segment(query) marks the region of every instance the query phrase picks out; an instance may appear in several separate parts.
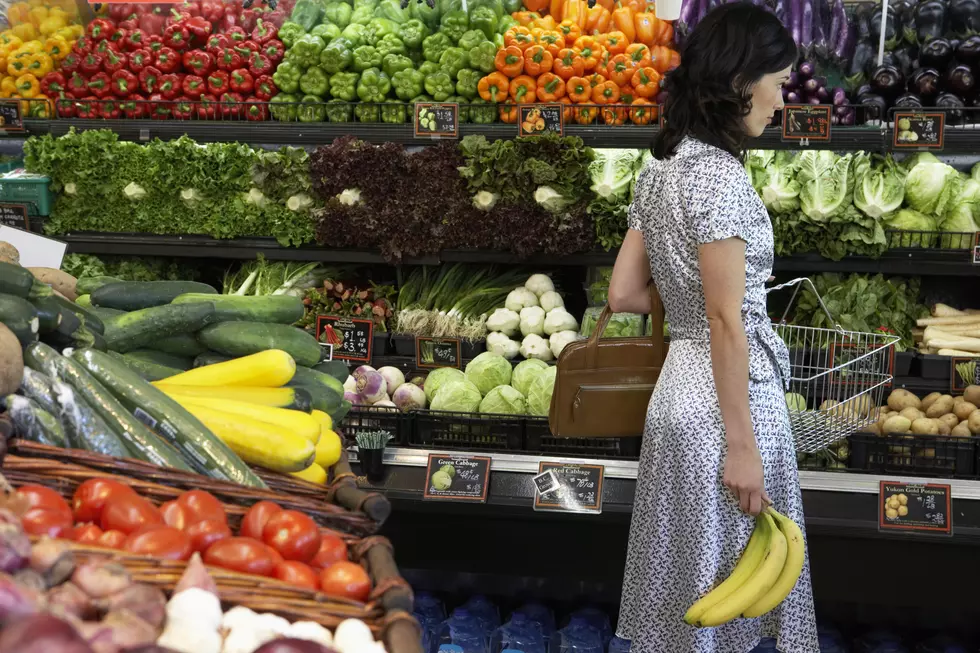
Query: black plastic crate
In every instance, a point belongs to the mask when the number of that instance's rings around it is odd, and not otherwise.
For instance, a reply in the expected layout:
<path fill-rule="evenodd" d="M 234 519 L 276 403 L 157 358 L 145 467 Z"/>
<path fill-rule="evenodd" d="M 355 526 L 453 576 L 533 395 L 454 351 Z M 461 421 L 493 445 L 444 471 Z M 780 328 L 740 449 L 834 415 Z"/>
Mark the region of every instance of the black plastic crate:
<path fill-rule="evenodd" d="M 932 354 L 924 354 L 919 356 L 920 366 L 920 377 L 930 379 L 942 379 L 949 380 L 951 372 L 951 357 Z"/>
<path fill-rule="evenodd" d="M 390 407 L 361 406 L 354 405 L 350 410 L 340 427 L 345 437 L 354 442 L 359 433 L 382 430 L 392 434 L 392 439 L 388 444 L 392 446 L 407 444 L 412 430 L 411 426 L 412 416 Z"/>
<path fill-rule="evenodd" d="M 372 342 L 372 356 L 383 356 L 388 354 L 389 338 L 389 334 L 385 332 L 375 333 L 374 332 Z"/>
<path fill-rule="evenodd" d="M 911 351 L 907 351 L 905 352 L 896 352 L 895 357 L 894 376 L 911 376 L 913 363 L 915 361 L 917 352 Z"/>
<path fill-rule="evenodd" d="M 520 416 L 480 414 L 446 411 L 422 410 L 413 412 L 414 424 L 410 443 L 415 446 L 430 448 L 439 448 L 496 451 L 521 451 L 523 442 L 524 418 Z"/>
<path fill-rule="evenodd" d="M 416 351 L 415 336 L 408 334 L 392 334 L 390 340 L 391 344 L 395 354 L 401 356 L 416 356 Z"/>
<path fill-rule="evenodd" d="M 898 474 L 922 474 L 936 476 L 974 477 L 977 469 L 977 444 L 973 438 L 937 436 L 892 434 L 884 436 L 862 433 L 850 435 L 850 468 L 855 469 Z"/>
<path fill-rule="evenodd" d="M 626 459 L 639 459 L 642 437 L 610 438 L 555 438 L 551 433 L 547 417 L 527 417 L 525 421 L 525 450 L 529 452 L 550 455 L 569 455 L 585 457 Z"/>

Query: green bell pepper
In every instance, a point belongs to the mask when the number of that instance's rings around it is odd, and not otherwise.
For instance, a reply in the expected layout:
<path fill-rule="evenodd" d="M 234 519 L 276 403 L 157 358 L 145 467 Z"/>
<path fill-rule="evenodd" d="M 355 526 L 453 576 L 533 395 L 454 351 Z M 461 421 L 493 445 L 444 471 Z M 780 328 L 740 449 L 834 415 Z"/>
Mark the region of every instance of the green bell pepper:
<path fill-rule="evenodd" d="M 302 98 L 301 103 L 298 109 L 298 117 L 300 122 L 324 122 L 326 119 L 326 107 L 321 98 L 314 95 L 307 95 Z"/>
<path fill-rule="evenodd" d="M 422 45 L 423 55 L 427 61 L 438 63 L 440 57 L 445 50 L 453 46 L 454 42 L 444 33 L 438 32 L 425 38 Z"/>
<path fill-rule="evenodd" d="M 322 23 L 311 30 L 310 34 L 322 38 L 325 44 L 329 44 L 332 40 L 341 36 L 342 30 L 340 27 L 331 23 Z"/>
<path fill-rule="evenodd" d="M 352 112 L 353 107 L 345 101 L 340 99 L 329 100 L 325 108 L 325 114 L 330 123 L 340 123 L 351 122 Z"/>
<path fill-rule="evenodd" d="M 469 122 L 469 109 L 467 105 L 469 101 L 465 98 L 458 95 L 448 97 L 446 102 L 458 104 L 458 120 L 460 123 Z"/>
<path fill-rule="evenodd" d="M 389 34 L 395 34 L 398 28 L 398 24 L 388 19 L 382 18 L 373 18 L 365 27 L 364 39 L 367 44 L 374 46 L 385 36 Z"/>
<path fill-rule="evenodd" d="M 498 114 L 497 106 L 493 103 L 489 103 L 481 98 L 476 98 L 470 102 L 472 106 L 469 109 L 469 118 L 472 123 L 481 124 L 491 124 L 496 122 Z"/>
<path fill-rule="evenodd" d="M 350 23 L 353 10 L 350 4 L 339 1 L 330 3 L 324 8 L 323 13 L 324 19 L 337 26 L 342 30 L 347 27 Z"/>
<path fill-rule="evenodd" d="M 347 69 L 352 64 L 353 56 L 348 41 L 342 37 L 336 39 L 326 46 L 320 55 L 319 64 L 326 72 L 333 74 Z"/>
<path fill-rule="evenodd" d="M 512 27 L 519 25 L 518 21 L 509 15 L 505 15 L 498 23 L 497 34 L 502 36 L 508 30 Z"/>
<path fill-rule="evenodd" d="M 437 5 L 430 7 L 426 0 L 419 2 L 410 2 L 410 12 L 411 18 L 419 20 L 431 30 L 438 30 L 441 13 Z"/>
<path fill-rule="evenodd" d="M 457 43 L 462 36 L 469 28 L 469 20 L 467 14 L 461 10 L 446 12 L 442 17 L 440 23 L 440 32 L 448 37 L 453 44 Z"/>
<path fill-rule="evenodd" d="M 381 53 L 383 57 L 392 54 L 403 55 L 407 53 L 407 49 L 401 40 L 393 34 L 389 34 L 384 36 L 381 40 L 376 43 L 375 48 Z"/>
<path fill-rule="evenodd" d="M 324 42 L 322 38 L 308 34 L 296 40 L 292 48 L 286 51 L 285 59 L 304 69 L 318 64 L 320 55 L 326 44 Z"/>
<path fill-rule="evenodd" d="M 479 8 L 485 8 L 491 10 L 497 19 L 501 18 L 504 14 L 504 8 L 501 0 L 467 0 L 467 8 L 472 17 L 473 11 Z"/>
<path fill-rule="evenodd" d="M 393 77 L 396 72 L 415 68 L 412 62 L 407 56 L 396 54 L 390 54 L 383 57 L 382 69 L 389 77 Z"/>
<path fill-rule="evenodd" d="M 457 75 L 456 92 L 468 100 L 471 100 L 478 96 L 478 86 L 480 79 L 484 76 L 482 72 L 470 69 L 461 69 Z"/>
<path fill-rule="evenodd" d="M 414 105 L 418 103 L 429 103 L 433 102 L 433 98 L 423 93 L 409 100 L 407 104 L 411 106 L 414 114 Z"/>
<path fill-rule="evenodd" d="M 433 97 L 437 101 L 444 101 L 455 92 L 455 86 L 450 76 L 445 72 L 437 72 L 425 77 L 424 84 L 425 91 Z"/>
<path fill-rule="evenodd" d="M 398 99 L 408 100 L 422 93 L 425 78 L 423 74 L 417 70 L 408 69 L 395 72 L 391 77 L 392 86 Z"/>
<path fill-rule="evenodd" d="M 455 80 L 460 71 L 468 66 L 468 57 L 466 53 L 463 49 L 456 47 L 446 49 L 440 57 L 439 62 L 440 68 Z"/>
<path fill-rule="evenodd" d="M 343 30 L 341 36 L 347 40 L 350 44 L 349 48 L 355 48 L 361 45 L 365 44 L 364 37 L 365 26 L 363 25 L 355 23 L 351 23 Z"/>
<path fill-rule="evenodd" d="M 504 14 L 509 16 L 515 12 L 521 11 L 523 8 L 523 0 L 502 0 L 502 6 Z"/>
<path fill-rule="evenodd" d="M 354 114 L 358 121 L 364 123 L 378 122 L 380 119 L 380 106 L 373 104 L 358 103 L 354 108 Z"/>
<path fill-rule="evenodd" d="M 377 68 L 369 68 L 363 72 L 357 86 L 357 94 L 362 102 L 371 103 L 383 103 L 391 89 L 391 83 L 390 79 L 387 75 Z"/>
<path fill-rule="evenodd" d="M 299 90 L 299 82 L 303 72 L 302 68 L 295 64 L 289 61 L 283 61 L 278 66 L 273 76 L 273 80 L 279 90 L 285 93 L 294 93 Z"/>
<path fill-rule="evenodd" d="M 305 35 L 306 31 L 303 27 L 296 23 L 287 21 L 280 28 L 277 36 L 282 42 L 285 48 L 291 48 L 297 39 Z"/>
<path fill-rule="evenodd" d="M 338 72 L 330 77 L 330 93 L 333 98 L 349 102 L 355 101 L 357 96 L 356 89 L 359 78 L 358 72 Z"/>
<path fill-rule="evenodd" d="M 353 66 L 356 71 L 361 72 L 371 68 L 379 68 L 382 64 L 383 58 L 376 48 L 369 45 L 363 45 L 353 50 Z"/>
<path fill-rule="evenodd" d="M 401 0 L 382 0 L 375 11 L 375 16 L 381 18 L 387 19 L 399 24 L 403 23 L 411 17 L 406 3 L 405 9 L 402 6 Z"/>
<path fill-rule="evenodd" d="M 488 39 L 492 39 L 497 32 L 499 25 L 499 21 L 498 17 L 490 7 L 482 6 L 472 10 L 469 16 L 469 27 L 474 30 L 480 30 Z"/>
<path fill-rule="evenodd" d="M 484 41 L 472 48 L 468 51 L 469 65 L 473 68 L 488 74 L 495 70 L 495 57 L 498 48 L 492 43 L 488 41 Z"/>
<path fill-rule="evenodd" d="M 458 47 L 468 51 L 474 47 L 487 40 L 487 38 L 481 30 L 475 29 L 471 29 L 464 33 L 458 43 Z"/>
<path fill-rule="evenodd" d="M 298 116 L 298 108 L 295 103 L 300 101 L 298 97 L 292 94 L 286 93 L 281 93 L 273 97 L 270 103 L 270 112 L 273 119 L 286 122 L 296 121 Z"/>
<path fill-rule="evenodd" d="M 425 37 L 429 35 L 429 30 L 423 22 L 417 19 L 410 19 L 399 26 L 398 36 L 408 49 L 419 49 Z"/>
<path fill-rule="evenodd" d="M 438 63 L 428 62 L 430 61 L 426 61 L 418 66 L 418 70 L 425 76 L 436 73 L 441 71 Z"/>
<path fill-rule="evenodd" d="M 367 25 L 370 21 L 374 19 L 374 9 L 369 7 L 362 6 L 353 10 L 350 20 L 350 24 L 354 24 Z"/>
<path fill-rule="evenodd" d="M 443 16 L 452 11 L 459 11 L 463 10 L 463 0 L 435 0 L 441 16 Z"/>
<path fill-rule="evenodd" d="M 381 118 L 383 123 L 404 123 L 407 119 L 407 108 L 405 104 L 401 103 L 389 103 L 381 106 Z"/>
<path fill-rule="evenodd" d="M 304 30 L 308 32 L 319 23 L 322 12 L 322 8 L 317 0 L 298 0 L 294 8 L 290 17 L 291 21 L 301 26 Z"/>
<path fill-rule="evenodd" d="M 329 90 L 329 74 L 323 69 L 318 66 L 312 66 L 306 70 L 300 79 L 299 84 L 300 89 L 305 96 L 317 96 L 322 97 L 327 95 Z"/>

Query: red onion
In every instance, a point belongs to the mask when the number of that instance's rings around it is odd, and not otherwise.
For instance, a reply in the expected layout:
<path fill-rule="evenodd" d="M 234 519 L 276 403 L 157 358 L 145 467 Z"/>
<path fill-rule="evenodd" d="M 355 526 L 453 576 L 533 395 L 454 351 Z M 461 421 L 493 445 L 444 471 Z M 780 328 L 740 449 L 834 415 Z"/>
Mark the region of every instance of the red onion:
<path fill-rule="evenodd" d="M 144 584 L 134 584 L 98 602 L 99 609 L 109 613 L 120 612 L 126 612 L 131 613 L 155 628 L 162 628 L 166 617 L 166 597 L 160 589 Z"/>
<path fill-rule="evenodd" d="M 194 588 L 198 588 L 216 595 L 218 595 L 218 590 L 215 582 L 208 572 L 206 567 L 203 562 L 200 554 L 195 552 L 189 561 L 181 578 L 180 578 L 173 591 L 173 595 L 176 595 L 187 589 Z"/>
<path fill-rule="evenodd" d="M 34 615 L 14 622 L 0 633 L 0 653 L 94 653 L 92 649 L 68 622 L 50 615 Z"/>
<path fill-rule="evenodd" d="M 50 590 L 47 595 L 47 609 L 58 617 L 72 617 L 80 619 L 85 619 L 94 617 L 96 613 L 96 607 L 91 597 L 72 582 L 66 582 Z"/>
<path fill-rule="evenodd" d="M 108 561 L 93 561 L 85 564 L 77 568 L 74 573 L 72 579 L 74 583 L 92 598 L 104 598 L 121 591 L 133 583 L 127 570 L 120 564 Z"/>
<path fill-rule="evenodd" d="M 60 584 L 70 578 L 75 568 L 75 560 L 72 552 L 66 541 L 44 537 L 32 546 L 30 557 L 30 568 L 43 576 L 48 586 L 52 587 Z"/>
<path fill-rule="evenodd" d="M 27 586 L 17 583 L 13 577 L 7 574 L 0 574 L 0 623 L 6 623 L 17 620 L 16 618 L 34 614 L 38 611 L 38 607 L 43 601 L 43 595 Z"/>
<path fill-rule="evenodd" d="M 279 638 L 266 643 L 254 651 L 254 653 L 336 653 L 336 650 L 311 641 L 294 638 Z"/>

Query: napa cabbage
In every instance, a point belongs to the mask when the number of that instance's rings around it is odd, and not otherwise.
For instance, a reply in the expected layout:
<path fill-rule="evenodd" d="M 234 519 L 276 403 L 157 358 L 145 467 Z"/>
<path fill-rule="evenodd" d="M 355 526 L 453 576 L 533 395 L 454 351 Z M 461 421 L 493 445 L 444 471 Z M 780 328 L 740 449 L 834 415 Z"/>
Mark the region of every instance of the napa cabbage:
<path fill-rule="evenodd" d="M 588 171 L 592 180 L 591 189 L 600 197 L 606 200 L 624 199 L 629 195 L 635 171 L 641 160 L 640 150 L 630 149 L 596 149 L 594 161 L 589 165 Z"/>
<path fill-rule="evenodd" d="M 855 179 L 853 200 L 856 207 L 867 216 L 878 219 L 897 210 L 901 207 L 905 193 L 905 175 L 892 158 L 888 157 L 878 157 L 873 165 L 862 174 Z"/>
<path fill-rule="evenodd" d="M 770 159 L 764 170 L 760 184 L 757 189 L 766 207 L 771 213 L 780 214 L 790 213 L 800 208 L 800 200 L 801 184 L 796 178 L 797 167 L 792 154 L 781 152 L 776 156 Z"/>
<path fill-rule="evenodd" d="M 803 213 L 815 222 L 826 222 L 839 213 L 850 204 L 849 181 L 850 177 L 851 155 L 839 156 L 828 150 L 806 150 L 797 159 L 798 172 L 797 179 L 801 186 L 799 197 Z"/>

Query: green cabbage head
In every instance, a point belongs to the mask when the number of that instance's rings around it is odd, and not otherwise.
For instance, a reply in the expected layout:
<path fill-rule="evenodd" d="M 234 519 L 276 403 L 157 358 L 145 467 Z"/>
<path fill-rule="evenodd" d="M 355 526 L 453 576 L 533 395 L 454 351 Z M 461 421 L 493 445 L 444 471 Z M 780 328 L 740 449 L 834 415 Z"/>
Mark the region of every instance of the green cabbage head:
<path fill-rule="evenodd" d="M 980 216 L 980 182 L 971 178 L 962 183 L 958 193 L 948 208 L 947 215 L 940 225 L 941 231 L 953 233 L 973 233 L 980 230 L 976 221 Z M 954 248 L 967 247 L 971 246 L 969 239 L 965 238 L 950 237 L 950 246 Z"/>
<path fill-rule="evenodd" d="M 527 405 L 525 397 L 518 391 L 512 387 L 507 385 L 494 387 L 482 401 L 479 408 L 479 412 L 490 414 L 523 415 L 527 413 Z"/>
<path fill-rule="evenodd" d="M 473 413 L 478 411 L 482 398 L 479 389 L 466 379 L 446 382 L 436 393 L 429 408 L 436 410 Z"/>
<path fill-rule="evenodd" d="M 445 472 L 441 470 L 432 474 L 431 481 L 432 486 L 437 490 L 444 491 L 450 488 L 452 481 L 452 477 Z"/>
<path fill-rule="evenodd" d="M 511 381 L 511 386 L 523 395 L 527 396 L 531 385 L 536 378 L 540 375 L 542 371 L 548 368 L 548 364 L 539 359 L 528 359 L 518 364 L 514 369 Z"/>
<path fill-rule="evenodd" d="M 797 393 L 786 393 L 785 397 L 788 409 L 795 412 L 802 412 L 806 410 L 806 399 L 801 395 Z"/>
<path fill-rule="evenodd" d="M 904 199 L 905 189 L 905 175 L 891 157 L 882 158 L 856 180 L 853 199 L 855 206 L 867 216 L 877 219 L 900 208 Z"/>
<path fill-rule="evenodd" d="M 547 416 L 549 412 L 557 370 L 557 366 L 549 366 L 549 369 L 543 371 L 531 385 L 528 395 L 528 414 L 538 416 Z"/>
<path fill-rule="evenodd" d="M 455 381 L 464 380 L 465 376 L 462 371 L 454 368 L 438 368 L 429 373 L 425 379 L 424 384 L 424 389 L 428 402 L 431 403 L 440 387 L 450 381 Z"/>
<path fill-rule="evenodd" d="M 455 477 L 456 471 L 452 464 L 445 464 L 440 467 L 438 471 L 446 473 L 450 478 Z"/>
<path fill-rule="evenodd" d="M 485 352 L 480 354 L 467 364 L 465 370 L 466 379 L 475 385 L 484 396 L 497 386 L 506 385 L 510 383 L 513 369 L 511 364 L 506 358 L 499 354 L 491 352 Z"/>
<path fill-rule="evenodd" d="M 905 195 L 905 201 L 909 207 L 928 215 L 939 217 L 944 215 L 950 202 L 955 198 L 962 182 L 959 173 L 952 167 L 937 161 L 922 160 L 910 169 L 906 180 Z"/>

